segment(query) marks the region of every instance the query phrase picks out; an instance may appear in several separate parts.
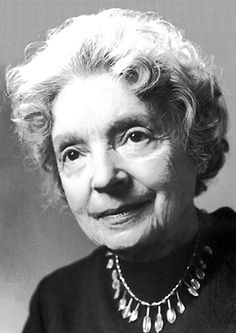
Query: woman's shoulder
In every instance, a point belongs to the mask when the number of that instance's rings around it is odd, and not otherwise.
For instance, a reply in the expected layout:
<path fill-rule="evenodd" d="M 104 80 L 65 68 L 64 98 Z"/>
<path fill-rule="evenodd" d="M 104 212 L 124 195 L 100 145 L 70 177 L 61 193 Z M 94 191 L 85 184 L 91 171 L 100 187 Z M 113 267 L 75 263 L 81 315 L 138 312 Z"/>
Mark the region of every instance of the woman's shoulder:
<path fill-rule="evenodd" d="M 219 260 L 223 261 L 225 265 L 229 266 L 230 271 L 236 272 L 236 214 L 234 210 L 228 207 L 223 207 L 218 209 L 210 214 L 209 224 L 208 229 L 208 237 L 213 244 L 216 254 L 218 254 Z"/>
<path fill-rule="evenodd" d="M 234 238 L 236 237 L 236 212 L 232 209 L 228 207 L 222 207 L 211 213 L 210 216 L 212 217 L 211 222 L 212 220 L 212 226 L 215 230 L 218 233 L 225 237 Z"/>
<path fill-rule="evenodd" d="M 106 249 L 102 247 L 95 250 L 90 254 L 84 258 L 70 264 L 62 267 L 45 276 L 40 282 L 37 289 L 43 291 L 44 295 L 46 290 L 50 290 L 50 293 L 54 292 L 55 294 L 59 289 L 61 293 L 64 288 L 65 290 L 72 289 L 75 285 L 82 288 L 86 286 L 82 286 L 86 284 L 90 281 L 91 276 L 99 276 L 101 273 L 101 262 L 104 261 L 105 250 Z"/>
<path fill-rule="evenodd" d="M 64 267 L 60 268 L 44 277 L 38 285 L 31 299 L 30 306 L 30 313 L 24 332 L 46 332 L 45 327 L 55 324 L 58 328 L 64 327 L 66 316 L 62 316 L 62 308 L 65 314 L 70 313 L 69 319 L 65 322 L 68 324 L 68 320 L 72 322 L 76 322 L 80 316 L 86 312 L 87 307 L 91 305 L 88 300 L 94 297 L 94 296 L 100 289 L 103 280 L 101 264 L 104 260 L 105 248 L 99 248 L 85 258 Z M 52 332 L 63 332 L 54 328 Z"/>
<path fill-rule="evenodd" d="M 235 314 L 236 308 L 236 224 L 236 213 L 231 208 L 223 207 L 209 214 L 202 211 L 202 232 L 200 240 L 203 246 L 200 256 L 203 261 L 205 275 L 205 279 L 200 281 L 201 287 L 199 301 L 195 308 L 198 315 L 197 317 L 199 322 L 202 321 L 203 332 L 216 332 L 220 331 L 235 332 L 236 322 Z"/>
<path fill-rule="evenodd" d="M 222 207 L 211 213 L 211 215 L 219 221 L 224 221 L 226 222 L 226 226 L 229 227 L 231 223 L 231 227 L 232 226 L 236 223 L 236 213 L 232 208 L 228 207 Z"/>

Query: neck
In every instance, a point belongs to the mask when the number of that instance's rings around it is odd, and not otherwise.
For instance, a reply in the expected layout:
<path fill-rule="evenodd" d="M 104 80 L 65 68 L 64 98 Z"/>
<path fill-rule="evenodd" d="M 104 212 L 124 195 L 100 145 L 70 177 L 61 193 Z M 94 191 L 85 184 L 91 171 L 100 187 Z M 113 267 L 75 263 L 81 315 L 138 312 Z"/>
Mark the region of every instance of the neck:
<path fill-rule="evenodd" d="M 117 253 L 123 260 L 135 262 L 150 262 L 167 256 L 185 244 L 192 240 L 197 231 L 199 227 L 197 212 L 196 208 L 192 205 L 192 206 L 187 208 L 183 213 L 180 218 L 172 221 L 168 224 L 169 228 L 157 234 L 156 238 L 144 245 L 143 244 L 139 245 L 131 250 L 124 251 Z"/>

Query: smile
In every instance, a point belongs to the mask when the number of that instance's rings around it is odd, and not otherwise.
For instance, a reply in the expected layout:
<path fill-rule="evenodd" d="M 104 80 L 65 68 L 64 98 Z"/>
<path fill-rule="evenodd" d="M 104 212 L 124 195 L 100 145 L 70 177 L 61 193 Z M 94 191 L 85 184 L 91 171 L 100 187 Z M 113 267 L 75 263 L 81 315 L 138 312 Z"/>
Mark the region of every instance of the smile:
<path fill-rule="evenodd" d="M 100 213 L 95 213 L 90 215 L 98 220 L 110 221 L 111 222 L 115 224 L 119 224 L 124 223 L 129 221 L 133 218 L 139 215 L 143 209 L 144 210 L 147 206 L 149 206 L 153 200 L 147 200 L 149 201 L 134 203 L 136 204 L 124 205 L 115 209 L 109 209 L 104 211 Z"/>

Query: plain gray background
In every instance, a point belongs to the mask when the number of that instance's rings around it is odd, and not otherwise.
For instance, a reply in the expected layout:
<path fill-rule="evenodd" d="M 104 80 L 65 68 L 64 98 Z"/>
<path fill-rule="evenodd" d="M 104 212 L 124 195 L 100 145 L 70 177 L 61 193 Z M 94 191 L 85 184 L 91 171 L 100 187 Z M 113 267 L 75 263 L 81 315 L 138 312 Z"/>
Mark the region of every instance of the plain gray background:
<path fill-rule="evenodd" d="M 25 169 L 21 150 L 13 133 L 9 118 L 10 114 L 8 102 L 3 98 L 4 84 L 4 73 L 6 65 L 10 64 L 14 65 L 23 59 L 23 50 L 28 42 L 39 39 L 47 29 L 61 24 L 66 18 L 86 13 L 91 13 L 104 8 L 117 7 L 157 11 L 163 16 L 179 27 L 183 28 L 187 37 L 200 45 L 208 56 L 214 55 L 215 63 L 219 69 L 221 85 L 224 91 L 231 119 L 230 123 L 229 140 L 231 148 L 226 165 L 217 178 L 211 182 L 208 192 L 197 200 L 197 205 L 211 211 L 221 206 L 226 205 L 236 209 L 235 197 L 236 181 L 235 171 L 236 161 L 235 151 L 236 145 L 236 115 L 235 111 L 236 99 L 235 85 L 236 79 L 236 0 L 128 0 L 124 1 L 108 0 L 79 0 L 75 1 L 67 0 L 4 0 L 0 0 L 0 99 L 1 103 L 0 118 L 0 293 L 0 333 L 15 333 L 20 331 L 26 318 L 29 298 L 37 283 L 43 276 L 56 268 L 76 260 L 88 254 L 94 247 L 91 243 L 82 233 L 69 212 L 61 212 L 59 208 L 50 208 L 45 211 L 42 206 L 43 202 L 40 196 L 40 178 L 38 172 L 30 172 Z"/>

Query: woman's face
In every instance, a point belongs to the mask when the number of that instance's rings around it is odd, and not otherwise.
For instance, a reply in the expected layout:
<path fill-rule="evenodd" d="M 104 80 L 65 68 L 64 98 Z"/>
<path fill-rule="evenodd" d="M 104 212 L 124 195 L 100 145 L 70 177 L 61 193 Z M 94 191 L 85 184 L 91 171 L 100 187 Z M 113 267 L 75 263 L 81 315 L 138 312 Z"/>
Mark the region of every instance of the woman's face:
<path fill-rule="evenodd" d="M 54 122 L 52 136 L 60 177 L 68 203 L 80 226 L 91 240 L 100 245 L 104 245 L 114 250 L 124 250 L 146 247 L 150 244 L 156 243 L 160 249 L 171 243 L 180 241 L 189 234 L 195 222 L 195 210 L 193 204 L 196 174 L 192 162 L 182 149 L 181 145 L 162 138 L 158 132 L 158 109 L 155 121 L 151 116 L 146 107 L 128 88 L 124 82 L 114 80 L 109 74 L 100 74 L 85 78 L 76 78 L 64 87 L 55 100 L 53 107 Z"/>

